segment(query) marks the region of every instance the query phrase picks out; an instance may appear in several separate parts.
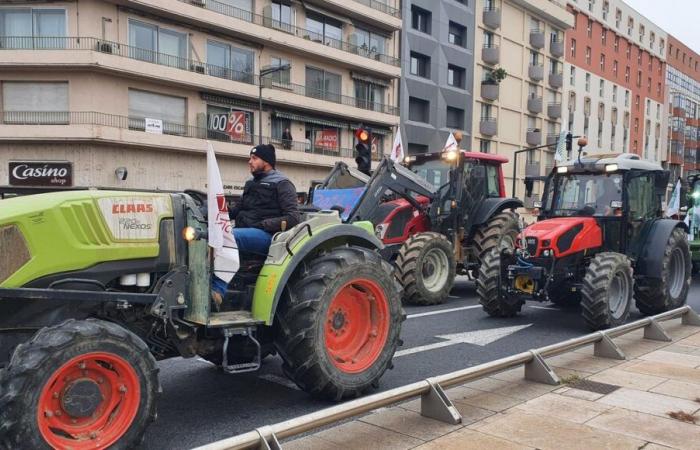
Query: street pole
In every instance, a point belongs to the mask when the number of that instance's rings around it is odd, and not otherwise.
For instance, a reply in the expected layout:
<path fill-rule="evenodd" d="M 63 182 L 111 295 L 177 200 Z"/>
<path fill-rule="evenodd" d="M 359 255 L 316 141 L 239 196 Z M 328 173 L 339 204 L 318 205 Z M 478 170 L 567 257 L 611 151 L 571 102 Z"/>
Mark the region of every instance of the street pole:
<path fill-rule="evenodd" d="M 262 144 L 262 97 L 263 81 L 265 76 L 274 73 L 281 71 L 288 70 L 291 68 L 291 64 L 285 64 L 266 68 L 260 70 L 259 77 L 259 106 L 258 104 L 259 112 L 259 144 Z"/>
<path fill-rule="evenodd" d="M 523 152 L 540 149 L 547 148 L 557 145 L 556 143 L 554 144 L 550 144 L 518 150 L 514 152 L 513 164 L 512 187 L 512 197 L 516 199 L 515 193 L 516 185 L 517 167 L 517 163 L 518 155 Z"/>

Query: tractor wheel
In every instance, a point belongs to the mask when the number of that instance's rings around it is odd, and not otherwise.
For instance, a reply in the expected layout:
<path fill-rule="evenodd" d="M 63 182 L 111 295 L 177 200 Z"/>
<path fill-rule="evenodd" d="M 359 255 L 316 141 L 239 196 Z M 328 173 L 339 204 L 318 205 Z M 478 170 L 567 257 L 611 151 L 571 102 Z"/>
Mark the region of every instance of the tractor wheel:
<path fill-rule="evenodd" d="M 481 264 L 488 253 L 495 247 L 501 248 L 507 247 L 514 248 L 517 236 L 520 231 L 519 223 L 517 214 L 511 211 L 501 211 L 480 227 L 474 234 L 473 243 L 478 263 Z M 479 271 L 473 272 L 478 275 Z"/>
<path fill-rule="evenodd" d="M 581 291 L 581 304 L 583 317 L 587 325 L 594 330 L 599 330 L 622 325 L 627 319 L 632 301 L 633 286 L 632 269 L 630 261 L 626 256 L 618 253 L 606 252 L 597 254 L 589 264 L 585 274 Z"/>
<path fill-rule="evenodd" d="M 431 305 L 443 303 L 446 299 L 453 286 L 456 272 L 453 247 L 449 240 L 442 234 L 434 232 L 424 232 L 413 235 L 401 246 L 395 263 L 398 273 L 398 277 L 404 289 L 404 301 L 409 304 L 420 305 Z"/>
<path fill-rule="evenodd" d="M 39 330 L 30 341 L 17 347 L 0 380 L 0 447 L 41 449 L 58 448 L 86 449 L 103 448 L 121 449 L 132 448 L 140 443 L 147 426 L 156 416 L 156 399 L 159 388 L 156 363 L 145 343 L 134 334 L 115 324 L 95 319 L 79 320 L 72 319 L 57 325 Z"/>
<path fill-rule="evenodd" d="M 275 345 L 284 362 L 283 370 L 301 389 L 316 397 L 338 401 L 346 397 L 357 397 L 378 384 L 379 379 L 390 366 L 393 355 L 400 342 L 399 335 L 404 316 L 400 301 L 401 289 L 393 274 L 393 268 L 375 252 L 361 247 L 348 246 L 334 249 L 308 262 L 290 281 L 286 296 L 278 307 L 275 319 L 277 331 Z"/>
<path fill-rule="evenodd" d="M 501 261 L 500 250 L 497 248 L 493 248 L 485 256 L 480 266 L 478 276 L 476 282 L 477 290 L 477 294 L 484 311 L 493 317 L 511 317 L 519 313 L 522 307 L 522 301 L 508 301 L 503 295 L 501 291 Z"/>
<path fill-rule="evenodd" d="M 686 233 L 681 228 L 676 228 L 671 235 L 662 256 L 662 271 L 659 279 L 645 278 L 638 279 L 635 289 L 636 306 L 644 315 L 652 315 L 664 312 L 682 306 L 686 301 L 691 280 L 691 261 Z"/>

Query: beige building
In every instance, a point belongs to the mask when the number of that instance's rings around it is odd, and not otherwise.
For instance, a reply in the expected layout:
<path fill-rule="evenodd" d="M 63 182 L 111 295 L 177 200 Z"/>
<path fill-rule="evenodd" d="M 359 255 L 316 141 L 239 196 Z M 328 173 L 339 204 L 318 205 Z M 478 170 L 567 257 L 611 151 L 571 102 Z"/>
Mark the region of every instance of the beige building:
<path fill-rule="evenodd" d="M 361 124 L 373 128 L 375 157 L 389 150 L 398 119 L 399 34 L 403 20 L 392 2 L 320 0 L 281 2 L 266 0 L 83 0 L 79 1 L 16 1 L 0 4 L 0 103 L 3 109 L 0 130 L 0 185 L 28 183 L 9 170 L 20 162 L 71 162 L 73 186 L 109 186 L 133 188 L 204 189 L 206 181 L 206 139 L 213 141 L 227 190 L 238 191 L 248 175 L 246 162 L 250 147 L 260 141 L 277 146 L 279 166 L 303 192 L 311 179 L 323 177 L 338 159 L 353 164 L 354 130 Z M 289 63 L 290 69 L 261 76 L 259 71 Z"/>
<path fill-rule="evenodd" d="M 476 13 L 474 94 L 473 148 L 482 152 L 502 154 L 512 161 L 504 167 L 507 189 L 511 191 L 513 169 L 512 164 L 514 151 L 528 147 L 534 147 L 554 142 L 561 128 L 564 54 L 564 31 L 573 25 L 574 17 L 560 2 L 545 0 L 476 0 Z M 515 195 L 519 198 L 525 198 L 522 180 L 525 175 L 541 175 L 546 165 L 552 165 L 551 155 L 542 151 L 519 153 Z M 499 68 L 504 69 L 508 74 L 499 84 L 490 79 L 490 73 Z M 541 195 L 541 186 L 536 185 L 534 195 L 525 199 L 526 206 Z"/>

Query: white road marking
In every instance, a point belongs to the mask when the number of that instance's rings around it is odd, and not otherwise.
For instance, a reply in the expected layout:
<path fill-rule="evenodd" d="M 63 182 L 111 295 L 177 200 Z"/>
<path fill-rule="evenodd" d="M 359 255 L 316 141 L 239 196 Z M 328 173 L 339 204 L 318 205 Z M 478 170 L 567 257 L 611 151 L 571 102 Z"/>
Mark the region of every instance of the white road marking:
<path fill-rule="evenodd" d="M 472 305 L 470 306 L 458 307 L 454 308 L 444 309 L 422 313 L 413 314 L 407 315 L 407 319 L 422 317 L 440 314 L 469 309 L 481 308 L 481 305 Z"/>
<path fill-rule="evenodd" d="M 472 331 L 446 335 L 439 335 L 434 337 L 441 339 L 445 339 L 445 341 L 416 347 L 398 351 L 393 356 L 398 357 L 421 352 L 463 343 L 485 346 L 491 343 L 531 326 L 532 324 L 514 326 Z"/>
<path fill-rule="evenodd" d="M 301 390 L 295 383 L 288 379 L 284 377 L 279 376 L 272 374 L 265 374 L 258 377 L 261 379 L 281 385 L 290 389 Z"/>
<path fill-rule="evenodd" d="M 558 308 L 550 307 L 536 306 L 526 305 L 527 307 L 535 309 L 548 310 L 552 310 L 557 311 L 561 310 Z"/>

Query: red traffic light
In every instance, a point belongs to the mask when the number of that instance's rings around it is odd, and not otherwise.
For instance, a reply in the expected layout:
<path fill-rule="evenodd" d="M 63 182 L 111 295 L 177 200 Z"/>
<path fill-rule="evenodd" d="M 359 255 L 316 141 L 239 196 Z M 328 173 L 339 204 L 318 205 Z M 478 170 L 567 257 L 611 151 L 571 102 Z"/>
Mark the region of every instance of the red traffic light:
<path fill-rule="evenodd" d="M 356 130 L 355 135 L 355 136 L 360 142 L 364 143 L 368 143 L 370 138 L 370 132 L 362 127 L 361 127 Z"/>

